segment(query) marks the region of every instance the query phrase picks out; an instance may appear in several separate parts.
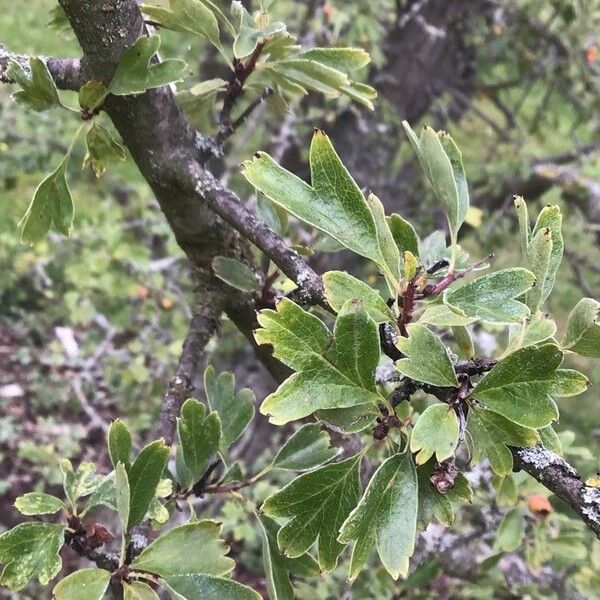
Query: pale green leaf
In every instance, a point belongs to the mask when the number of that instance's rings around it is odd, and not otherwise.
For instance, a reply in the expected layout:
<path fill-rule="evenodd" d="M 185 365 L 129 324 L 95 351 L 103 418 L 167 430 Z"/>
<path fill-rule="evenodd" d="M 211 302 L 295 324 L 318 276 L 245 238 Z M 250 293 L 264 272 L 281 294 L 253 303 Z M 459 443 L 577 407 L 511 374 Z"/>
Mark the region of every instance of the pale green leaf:
<path fill-rule="evenodd" d="M 586 391 L 590 384 L 589 379 L 583 374 L 575 370 L 569 369 L 556 369 L 549 393 L 553 396 L 560 397 L 570 397 L 578 395 Z"/>
<path fill-rule="evenodd" d="M 234 561 L 226 556 L 229 549 L 219 537 L 222 525 L 215 521 L 203 520 L 197 522 L 181 525 L 170 530 L 162 535 L 148 546 L 135 558 L 131 565 L 132 568 L 151 572 L 167 578 L 176 575 L 193 574 L 224 575 L 232 570 L 235 565 Z"/>
<path fill-rule="evenodd" d="M 485 404 L 488 408 L 525 427 L 542 428 L 558 418 L 558 411 L 556 405 L 550 396 L 556 370 L 564 357 L 558 346 L 548 344 L 540 347 L 530 346 L 516 351 L 500 361 L 478 382 L 472 395 Z"/>
<path fill-rule="evenodd" d="M 539 278 L 536 284 L 541 288 L 539 303 L 540 307 L 545 301 L 551 292 L 554 285 L 556 274 L 560 266 L 563 254 L 564 244 L 562 233 L 562 216 L 559 205 L 551 205 L 543 208 L 540 212 L 532 233 L 532 240 L 542 231 L 548 230 L 552 240 L 550 253 L 546 275 L 543 279 Z"/>
<path fill-rule="evenodd" d="M 347 273 L 342 271 L 329 271 L 323 275 L 323 281 L 325 289 L 325 295 L 328 302 L 335 311 L 339 312 L 342 307 L 347 300 L 358 299 L 362 301 L 363 307 L 370 317 L 377 323 L 394 322 L 395 318 L 393 313 L 379 293 L 367 284 Z"/>
<path fill-rule="evenodd" d="M 89 115 L 92 115 L 103 103 L 109 92 L 103 82 L 92 80 L 87 82 L 79 89 L 78 96 L 80 108 Z"/>
<path fill-rule="evenodd" d="M 313 48 L 302 52 L 297 56 L 302 59 L 314 60 L 331 68 L 344 72 L 357 70 L 362 68 L 369 64 L 371 59 L 369 54 L 363 48 Z"/>
<path fill-rule="evenodd" d="M 523 323 L 509 326 L 509 342 L 507 352 L 511 352 L 519 348 L 538 344 L 552 338 L 556 332 L 556 322 L 543 313 L 539 312 Z"/>
<path fill-rule="evenodd" d="M 34 515 L 53 514 L 64 508 L 63 502 L 58 498 L 49 494 L 38 492 L 29 492 L 17 498 L 14 504 L 17 509 L 21 514 L 29 516 Z"/>
<path fill-rule="evenodd" d="M 428 407 L 419 417 L 414 427 L 410 441 L 410 450 L 414 453 L 418 452 L 415 460 L 418 465 L 424 464 L 435 454 L 436 460 L 440 463 L 454 455 L 459 440 L 459 425 L 458 418 L 452 407 L 445 404 L 437 403 Z"/>
<path fill-rule="evenodd" d="M 541 443 L 543 447 L 554 452 L 560 456 L 563 455 L 563 451 L 561 442 L 557 434 L 553 428 L 551 424 L 547 426 L 537 430 Z"/>
<path fill-rule="evenodd" d="M 125 467 L 122 463 L 118 463 L 115 467 L 114 476 L 115 502 L 123 534 L 127 533 L 131 507 L 131 496 L 130 485 Z"/>
<path fill-rule="evenodd" d="M 337 540 L 339 528 L 357 503 L 360 495 L 360 485 L 359 470 L 361 455 L 357 455 L 342 461 L 327 465 L 301 475 L 265 500 L 261 510 L 268 515 L 275 517 L 290 517 L 289 521 L 280 529 L 278 536 L 279 547 L 285 555 L 292 558 L 301 556 L 317 541 L 319 563 L 322 569 L 331 570 L 336 566 L 338 557 L 344 548 Z"/>
<path fill-rule="evenodd" d="M 261 286 L 252 270 L 245 264 L 235 259 L 222 256 L 218 256 L 213 259 L 212 265 L 215 275 L 230 286 L 247 293 L 258 292 Z"/>
<path fill-rule="evenodd" d="M 63 474 L 63 487 L 67 498 L 72 506 L 75 506 L 77 500 L 90 494 L 101 484 L 101 478 L 96 473 L 96 466 L 92 463 L 82 462 L 75 471 L 71 463 L 67 458 L 60 461 L 60 467 Z"/>
<path fill-rule="evenodd" d="M 512 454 L 507 446 L 528 447 L 535 445 L 539 440 L 537 433 L 533 430 L 519 425 L 490 410 L 477 406 L 472 406 L 469 411 L 467 428 L 473 443 L 473 462 L 478 462 L 485 453 L 488 457 L 491 467 L 498 476 L 505 476 L 512 472 L 513 464 Z"/>
<path fill-rule="evenodd" d="M 123 596 L 123 600 L 160 600 L 158 595 L 150 586 L 143 582 L 139 581 L 133 581 L 129 583 L 123 582 L 122 583 L 124 595 Z"/>
<path fill-rule="evenodd" d="M 221 433 L 221 425 L 219 414 L 215 411 L 205 416 L 205 406 L 197 400 L 189 398 L 183 405 L 181 409 L 181 416 L 177 421 L 177 430 L 182 450 L 184 462 L 190 474 L 192 483 L 198 481 L 208 466 L 210 458 L 218 452 Z"/>
<path fill-rule="evenodd" d="M 110 582 L 111 573 L 105 570 L 97 568 L 87 568 L 75 572 L 62 579 L 54 588 L 53 593 L 56 600 L 102 600 Z"/>
<path fill-rule="evenodd" d="M 84 161 L 84 166 L 90 164 L 97 178 L 100 177 L 106 170 L 108 164 L 122 162 L 126 160 L 126 156 L 125 149 L 116 141 L 108 130 L 94 122 L 86 136 L 86 146 L 87 152 Z"/>
<path fill-rule="evenodd" d="M 128 471 L 128 477 L 130 489 L 130 510 L 128 528 L 141 523 L 152 500 L 155 496 L 155 492 L 169 457 L 169 449 L 161 439 L 149 444 L 142 449 Z"/>
<path fill-rule="evenodd" d="M 115 468 L 118 462 L 122 462 L 126 469 L 130 466 L 131 459 L 132 439 L 129 430 L 123 421 L 117 419 L 111 423 L 107 436 L 107 442 L 110 459 Z"/>
<path fill-rule="evenodd" d="M 527 250 L 531 234 L 531 228 L 529 218 L 527 205 L 522 196 L 516 196 L 514 200 L 514 204 L 518 219 L 519 225 L 519 237 L 523 256 L 527 255 Z"/>
<path fill-rule="evenodd" d="M 512 552 L 521 546 L 525 532 L 525 522 L 523 514 L 520 508 L 514 508 L 506 514 L 499 527 L 497 533 L 494 543 L 494 550 L 502 552 Z"/>
<path fill-rule="evenodd" d="M 280 449 L 272 463 L 273 467 L 281 469 L 302 471 L 318 466 L 331 460 L 339 453 L 338 449 L 329 447 L 330 441 L 329 434 L 318 425 L 314 424 L 306 424 L 293 434 Z"/>
<path fill-rule="evenodd" d="M 550 269 L 550 261 L 553 245 L 551 230 L 548 228 L 542 228 L 532 238 L 527 250 L 527 265 L 536 278 L 536 285 L 529 290 L 526 295 L 526 302 L 533 314 L 540 309 L 544 300 L 544 283 L 549 275 Z"/>
<path fill-rule="evenodd" d="M 407 377 L 433 385 L 458 387 L 458 383 L 454 369 L 446 348 L 439 338 L 425 326 L 417 324 L 410 324 L 407 328 L 409 338 L 400 337 L 397 341 L 397 346 L 406 357 L 396 362 L 396 369 Z"/>
<path fill-rule="evenodd" d="M 161 585 L 167 589 L 173 600 L 261 600 L 261 596 L 256 592 L 248 587 L 230 579 L 210 575 L 198 574 L 192 575 L 187 574 L 183 575 L 171 576 L 160 580 Z"/>
<path fill-rule="evenodd" d="M 596 358 L 600 358 L 600 302 L 590 298 L 583 298 L 577 304 L 570 313 L 567 323 L 567 328 L 564 339 L 562 343 L 563 348 L 584 356 Z"/>
<path fill-rule="evenodd" d="M 473 317 L 491 324 L 500 324 L 517 322 L 528 316 L 530 312 L 528 306 L 514 299 L 529 291 L 535 282 L 535 276 L 529 271 L 522 268 L 509 268 L 485 275 L 474 280 L 461 287 L 446 290 L 443 297 L 444 303 L 460 315 L 467 317 Z"/>
<path fill-rule="evenodd" d="M 17 62 L 12 60 L 9 62 L 7 75 L 9 79 L 15 81 L 22 89 L 17 91 L 12 94 L 12 98 L 19 103 L 24 105 L 36 111 L 44 111 L 50 108 L 61 105 L 55 82 L 49 72 L 45 62 L 40 58 L 31 56 L 29 60 L 29 70 L 27 71 Z"/>
<path fill-rule="evenodd" d="M 441 328 L 461 326 L 466 326 L 475 322 L 477 318 L 463 316 L 450 309 L 446 304 L 436 304 L 427 307 L 418 320 L 418 323 L 434 325 L 434 327 Z"/>
<path fill-rule="evenodd" d="M 59 553 L 64 541 L 64 526 L 51 523 L 31 522 L 22 523 L 0 535 L 0 562 L 5 565 L 0 578 L 0 584 L 14 591 L 18 591 L 26 586 L 30 579 L 35 576 L 42 585 L 47 585 L 60 571 L 62 563 Z"/>
<path fill-rule="evenodd" d="M 354 579 L 369 558 L 372 547 L 376 545 L 377 551 L 384 566 L 394 579 L 407 576 L 408 568 L 408 559 L 413 555 L 416 536 L 418 493 L 417 475 L 410 453 L 394 455 L 383 462 L 372 477 L 358 505 L 350 514 L 341 527 L 339 538 L 341 542 L 355 541 L 350 568 L 350 578 Z"/>

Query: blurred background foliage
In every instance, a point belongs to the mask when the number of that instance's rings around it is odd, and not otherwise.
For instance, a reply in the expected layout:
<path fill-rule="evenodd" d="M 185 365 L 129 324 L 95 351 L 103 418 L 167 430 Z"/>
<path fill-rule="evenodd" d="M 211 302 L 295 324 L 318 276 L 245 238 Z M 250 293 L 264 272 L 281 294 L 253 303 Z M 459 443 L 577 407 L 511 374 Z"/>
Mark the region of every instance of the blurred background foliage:
<path fill-rule="evenodd" d="M 274 19 L 284 21 L 308 46 L 347 45 L 367 48 L 374 60 L 365 78 L 381 92 L 373 113 L 346 100 L 307 95 L 286 108 L 271 100 L 230 140 L 225 157 L 213 166 L 244 199 L 252 194 L 238 174 L 239 163 L 260 148 L 267 150 L 290 169 L 307 179 L 307 149 L 313 126 L 325 128 L 360 185 L 377 193 L 387 207 L 411 219 L 422 236 L 443 224 L 443 218 L 422 182 L 399 124 L 403 118 L 449 130 L 463 152 L 475 210 L 471 212 L 460 243 L 476 258 L 496 252 L 495 268 L 519 263 L 519 252 L 511 194 L 522 193 L 535 209 L 554 202 L 563 208 L 566 250 L 550 308 L 562 331 L 569 310 L 581 296 L 600 297 L 600 53 L 600 0 L 453 0 L 355 0 L 279 0 L 273 5 Z M 63 110 L 34 114 L 10 101 L 10 88 L 0 87 L 0 509 L 4 527 L 14 524 L 13 498 L 31 489 L 54 489 L 59 483 L 58 458 L 86 459 L 103 464 L 97 453 L 107 421 L 119 415 L 142 437 L 151 434 L 164 389 L 174 369 L 194 302 L 190 272 L 150 191 L 130 160 L 97 179 L 90 168 L 82 169 L 84 145 L 76 146 L 69 175 L 76 207 L 75 222 L 70 239 L 53 234 L 32 248 L 20 245 L 17 225 L 39 181 L 58 164 L 78 122 Z M 0 40 L 13 52 L 77 57 L 78 45 L 69 30 L 53 19 L 54 0 L 39 0 L 27 7 L 9 0 L 0 0 Z M 597 472 L 600 447 L 600 373 L 579 357 L 571 364 L 591 376 L 593 384 L 585 395 L 560 401 L 562 435 L 568 457 L 586 477 Z M 241 384 L 253 387 L 260 399 L 273 385 L 233 327 L 225 322 L 221 337 L 210 344 L 216 370 L 232 368 Z M 162 55 L 185 58 L 193 72 L 180 89 L 217 76 L 228 77 L 213 48 L 183 34 L 163 32 Z M 227 535 L 251 570 L 259 541 L 234 502 L 222 507 Z M 298 598 L 339 598 L 347 587 L 342 569 L 318 581 L 298 584 Z M 397 592 L 389 578 L 370 573 L 353 587 L 356 598 L 386 598 Z M 316 252 L 308 258 L 319 271 L 335 265 L 359 272 L 364 266 L 344 253 Z M 214 131 L 220 103 L 214 97 L 191 112 L 201 131 Z M 477 588 L 460 588 L 461 597 L 492 598 L 500 583 L 491 576 Z M 314 246 L 313 233 L 294 225 L 287 234 L 295 244 Z M 247 442 L 246 455 L 258 460 L 268 449 L 252 438 Z M 439 567 L 415 574 L 414 589 L 434 578 Z M 482 330 L 477 340 L 483 347 L 494 338 Z M 65 102 L 76 107 L 75 94 L 64 93 Z M 530 597 L 549 597 L 535 585 Z M 243 96 L 239 110 L 254 98 Z M 269 489 L 254 492 L 265 497 Z"/>

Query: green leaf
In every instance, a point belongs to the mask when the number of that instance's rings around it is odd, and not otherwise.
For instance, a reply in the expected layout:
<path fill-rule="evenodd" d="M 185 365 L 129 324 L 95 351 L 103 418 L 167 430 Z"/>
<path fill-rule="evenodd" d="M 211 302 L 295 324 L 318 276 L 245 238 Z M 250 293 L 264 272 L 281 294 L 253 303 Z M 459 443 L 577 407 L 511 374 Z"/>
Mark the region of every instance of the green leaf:
<path fill-rule="evenodd" d="M 187 575 L 172 576 L 160 580 L 160 584 L 167 589 L 173 600 L 261 600 L 261 596 L 256 592 L 248 587 L 230 579 L 208 575 Z"/>
<path fill-rule="evenodd" d="M 346 543 L 355 540 L 350 567 L 350 579 L 355 578 L 369 558 L 374 543 L 384 566 L 394 579 L 408 576 L 408 561 L 414 550 L 416 535 L 418 496 L 417 474 L 410 453 L 394 455 L 383 462 L 372 477 L 358 505 L 350 514 L 341 527 L 339 541 Z"/>
<path fill-rule="evenodd" d="M 512 452 L 506 446 L 527 447 L 535 445 L 539 440 L 538 436 L 534 430 L 513 423 L 499 414 L 479 406 L 471 406 L 468 417 L 468 431 L 473 443 L 473 462 L 478 462 L 485 453 L 488 457 L 490 465 L 496 474 L 502 477 L 511 473 L 513 466 Z"/>
<path fill-rule="evenodd" d="M 429 324 L 439 328 L 466 326 L 475 322 L 477 318 L 461 316 L 444 304 L 435 304 L 437 305 L 428 306 L 418 320 L 418 323 L 423 324 Z"/>
<path fill-rule="evenodd" d="M 221 422 L 216 410 L 205 416 L 205 405 L 194 399 L 187 399 L 181 409 L 181 416 L 177 421 L 177 429 L 185 464 L 190 473 L 192 483 L 197 482 L 205 471 L 212 456 L 218 452 L 221 433 Z"/>
<path fill-rule="evenodd" d="M 148 585 L 140 581 L 133 581 L 130 583 L 122 582 L 123 590 L 124 591 L 123 600 L 160 600 L 158 594 Z"/>
<path fill-rule="evenodd" d="M 66 169 L 68 158 L 68 154 L 54 172 L 47 176 L 37 187 L 30 205 L 21 222 L 22 226 L 21 241 L 27 244 L 34 244 L 43 238 L 51 227 L 64 235 L 68 236 L 72 227 L 74 210 L 71 194 L 66 179 Z"/>
<path fill-rule="evenodd" d="M 149 89 L 159 87 L 182 80 L 183 74 L 187 66 L 184 61 L 177 59 L 169 59 L 159 63 L 151 64 L 151 60 L 160 47 L 160 38 L 157 34 L 148 37 L 144 36 L 139 37 L 133 45 L 123 52 L 119 59 L 115 73 L 109 87 L 111 93 L 117 95 L 129 95 L 142 93 Z"/>
<path fill-rule="evenodd" d="M 86 146 L 87 152 L 84 161 L 84 166 L 91 165 L 96 177 L 100 177 L 106 170 L 108 163 L 124 162 L 126 159 L 125 149 L 114 139 L 108 130 L 94 122 L 86 136 Z"/>
<path fill-rule="evenodd" d="M 403 126 L 420 162 L 424 172 L 433 190 L 436 197 L 442 204 L 447 214 L 453 242 L 455 245 L 458 231 L 466 216 L 469 206 L 469 198 L 468 191 L 461 153 L 452 138 L 444 132 L 437 133 L 430 127 L 424 127 L 419 140 L 406 121 L 404 121 Z"/>
<path fill-rule="evenodd" d="M 86 82 L 79 90 L 78 96 L 80 108 L 89 115 L 93 114 L 103 103 L 109 92 L 103 82 L 92 80 Z"/>
<path fill-rule="evenodd" d="M 556 370 L 563 360 L 563 354 L 557 346 L 549 344 L 540 347 L 530 346 L 516 351 L 497 363 L 477 384 L 472 395 L 485 404 L 488 408 L 525 427 L 542 428 L 558 418 L 558 411 L 556 405 L 550 396 Z"/>
<path fill-rule="evenodd" d="M 169 9 L 157 6 L 142 4 L 140 8 L 151 20 L 159 23 L 163 27 L 172 30 L 190 32 L 205 38 L 221 51 L 219 27 L 217 18 L 211 9 L 199 0 L 169 0 Z"/>
<path fill-rule="evenodd" d="M 289 576 L 290 572 L 299 572 L 304 575 L 313 577 L 319 574 L 319 565 L 309 554 L 305 554 L 295 559 L 286 558 L 279 550 L 277 543 L 277 537 L 280 527 L 275 521 L 264 515 L 257 514 L 263 541 L 262 550 L 263 567 L 265 572 L 268 593 L 270 600 L 294 600 L 294 592 Z"/>
<path fill-rule="evenodd" d="M 514 204 L 518 219 L 519 225 L 519 236 L 522 252 L 525 257 L 531 235 L 531 229 L 529 220 L 527 204 L 521 196 L 516 196 L 514 200 Z"/>
<path fill-rule="evenodd" d="M 532 287 L 526 295 L 526 303 L 533 313 L 539 310 L 543 303 L 544 299 L 544 283 L 549 275 L 550 265 L 550 259 L 553 245 L 551 231 L 549 228 L 542 228 L 532 239 L 527 250 L 527 262 L 529 268 L 536 278 L 536 285 Z"/>
<path fill-rule="evenodd" d="M 413 453 L 418 452 L 415 462 L 419 465 L 426 463 L 435 452 L 436 459 L 439 463 L 453 456 L 458 444 L 459 432 L 459 424 L 458 419 L 453 409 L 445 404 L 437 403 L 428 407 L 419 417 L 413 430 L 410 441 L 410 449 Z"/>
<path fill-rule="evenodd" d="M 222 443 L 227 448 L 239 438 L 254 417 L 254 410 L 255 396 L 251 389 L 245 388 L 236 393 L 235 388 L 235 378 L 232 372 L 223 372 L 217 377 L 213 368 L 210 364 L 204 372 L 204 386 L 208 402 L 212 410 L 217 412 L 220 418 L 222 431 Z"/>
<path fill-rule="evenodd" d="M 360 495 L 359 467 L 362 455 L 358 454 L 345 460 L 325 466 L 301 475 L 265 500 L 261 510 L 271 517 L 289 517 L 290 519 L 280 530 L 278 536 L 279 547 L 286 556 L 293 558 L 303 555 L 316 540 L 318 543 L 318 560 L 322 569 L 331 570 L 336 566 L 338 557 L 344 548 L 337 540 L 339 528 L 357 503 Z"/>
<path fill-rule="evenodd" d="M 494 550 L 502 552 L 512 552 L 521 546 L 525 532 L 525 522 L 523 514 L 520 508 L 514 508 L 505 515 L 498 529 L 494 545 Z"/>
<path fill-rule="evenodd" d="M 105 570 L 97 568 L 87 568 L 74 572 L 63 579 L 54 587 L 53 593 L 56 600 L 102 600 L 110 582 L 111 573 Z"/>
<path fill-rule="evenodd" d="M 312 178 L 312 187 L 288 171 L 276 164 L 270 156 L 264 153 L 258 153 L 253 160 L 244 163 L 243 176 L 271 200 L 301 220 L 323 231 L 356 253 L 374 261 L 385 275 L 391 290 L 396 290 L 397 282 L 383 255 L 374 216 L 363 194 L 342 163 L 327 136 L 317 129 L 313 137 L 310 152 L 310 162 Z"/>
<path fill-rule="evenodd" d="M 313 60 L 334 69 L 345 72 L 357 70 L 361 69 L 370 63 L 371 59 L 370 55 L 363 48 L 313 48 L 302 52 L 298 54 L 298 58 L 303 59 Z"/>
<path fill-rule="evenodd" d="M 100 479 L 100 482 L 97 488 L 90 495 L 85 507 L 84 512 L 86 513 L 94 507 L 100 505 L 106 506 L 113 510 L 117 510 L 116 501 L 115 472 L 113 471 Z"/>
<path fill-rule="evenodd" d="M 42 585 L 47 585 L 60 571 L 62 563 L 59 553 L 64 541 L 64 526 L 50 523 L 31 522 L 22 523 L 0 535 L 0 560 L 5 566 L 0 577 L 0 583 L 13 591 L 18 591 L 26 586 L 30 579 L 35 576 Z"/>
<path fill-rule="evenodd" d="M 12 94 L 12 98 L 19 103 L 39 112 L 44 111 L 50 108 L 61 105 L 60 99 L 58 93 L 55 83 L 44 61 L 37 57 L 32 56 L 29 60 L 29 71 L 27 72 L 20 64 L 15 61 L 11 60 L 8 67 L 8 71 L 7 75 L 10 80 L 14 80 L 22 89 L 17 91 Z"/>
<path fill-rule="evenodd" d="M 453 523 L 454 519 L 454 511 L 450 500 L 452 489 L 445 494 L 440 494 L 430 480 L 437 463 L 432 459 L 425 464 L 417 468 L 418 490 L 418 516 L 417 518 L 419 530 L 425 530 L 434 518 L 440 523 L 446 527 L 450 527 Z"/>
<path fill-rule="evenodd" d="M 419 257 L 419 239 L 413 226 L 399 215 L 393 212 L 387 219 L 387 223 L 400 253 L 402 254 L 406 251 L 410 251 L 415 257 Z"/>
<path fill-rule="evenodd" d="M 584 356 L 596 358 L 600 358 L 600 302 L 590 298 L 584 298 L 579 301 L 570 314 L 567 323 L 567 328 L 564 339 L 562 343 L 563 348 Z"/>
<path fill-rule="evenodd" d="M 155 494 L 156 489 L 160 480 L 169 456 L 169 447 L 165 445 L 164 440 L 158 440 L 149 444 L 142 449 L 128 471 L 128 477 L 130 489 L 130 511 L 128 523 L 128 528 L 141 523 Z"/>
<path fill-rule="evenodd" d="M 281 424 L 304 417 L 320 409 L 349 407 L 368 402 L 379 403 L 381 398 L 374 390 L 375 347 L 379 344 L 376 325 L 360 307 L 350 305 L 341 317 L 339 328 L 340 339 L 337 343 L 325 326 L 317 317 L 305 311 L 285 297 L 279 303 L 276 310 L 262 310 L 258 317 L 261 328 L 254 333 L 258 344 L 271 344 L 274 349 L 274 356 L 298 372 L 285 381 L 277 390 L 266 398 L 259 410 L 264 414 L 270 414 L 272 423 Z M 345 351 L 351 359 L 338 367 L 335 358 Z M 353 340 L 361 340 L 361 348 L 347 348 Z M 331 360 L 326 356 L 331 350 L 333 356 Z"/>
<path fill-rule="evenodd" d="M 356 433 L 361 431 L 373 424 L 376 418 L 381 414 L 377 406 L 373 403 L 365 403 L 356 405 L 352 407 L 336 409 L 327 409 L 316 411 L 315 415 L 318 420 L 326 422 L 333 430 L 345 433 Z"/>
<path fill-rule="evenodd" d="M 66 496 L 72 507 L 75 507 L 77 500 L 90 494 L 101 484 L 101 478 L 95 474 L 96 467 L 93 463 L 85 462 L 80 463 L 76 471 L 74 470 L 70 461 L 63 458 L 60 462 L 60 467 L 63 474 L 63 486 Z"/>
<path fill-rule="evenodd" d="M 539 344 L 544 341 L 549 340 L 556 332 L 556 323 L 551 319 L 542 313 L 539 312 L 523 323 L 509 326 L 509 342 L 507 352 L 511 352 L 519 348 Z"/>
<path fill-rule="evenodd" d="M 111 423 L 107 436 L 108 449 L 111 461 L 115 468 L 118 462 L 124 463 L 125 468 L 129 468 L 131 460 L 132 439 L 129 430 L 123 421 L 117 419 Z"/>
<path fill-rule="evenodd" d="M 131 508 L 131 491 L 127 473 L 123 463 L 119 463 L 115 466 L 114 477 L 115 501 L 117 511 L 121 525 L 123 534 L 127 532 L 130 518 Z"/>
<path fill-rule="evenodd" d="M 245 264 L 235 259 L 222 256 L 216 256 L 212 262 L 212 267 L 214 272 L 217 277 L 229 285 L 244 292 L 250 293 L 260 291 L 261 287 L 253 271 Z"/>
<path fill-rule="evenodd" d="M 589 379 L 583 374 L 575 370 L 567 369 L 556 369 L 549 394 L 553 396 L 560 397 L 570 397 L 578 395 L 586 391 L 590 383 Z"/>
<path fill-rule="evenodd" d="M 64 508 L 63 502 L 55 496 L 39 492 L 30 492 L 18 497 L 15 501 L 14 505 L 21 514 L 28 516 L 34 515 L 53 514 Z"/>
<path fill-rule="evenodd" d="M 307 470 L 325 463 L 331 460 L 339 453 L 338 449 L 329 447 L 330 441 L 329 434 L 318 425 L 319 424 L 306 424 L 293 434 L 280 449 L 272 463 L 274 468 L 303 471 Z"/>
<path fill-rule="evenodd" d="M 154 573 L 166 578 L 175 575 L 196 574 L 223 575 L 231 571 L 235 566 L 235 562 L 226 556 L 229 549 L 219 537 L 222 526 L 215 521 L 206 520 L 182 525 L 174 528 L 162 535 L 143 550 L 132 562 L 131 567 Z"/>
<path fill-rule="evenodd" d="M 398 338 L 397 345 L 400 350 L 406 357 L 396 362 L 396 369 L 406 376 L 432 385 L 458 387 L 458 383 L 454 369 L 446 348 L 439 338 L 425 326 L 411 323 L 407 328 L 409 338 Z"/>
<path fill-rule="evenodd" d="M 487 274 L 474 280 L 459 288 L 445 290 L 443 297 L 444 303 L 460 315 L 467 317 L 473 317 L 491 324 L 501 324 L 517 322 L 528 316 L 530 312 L 528 306 L 514 299 L 525 293 L 534 285 L 535 277 L 530 271 L 522 268 L 510 268 Z"/>
<path fill-rule="evenodd" d="M 541 443 L 543 447 L 554 452 L 560 456 L 564 455 L 562 445 L 558 436 L 551 425 L 545 427 L 537 430 Z"/>
<path fill-rule="evenodd" d="M 387 322 L 394 322 L 395 318 L 393 313 L 379 293 L 367 284 L 347 273 L 342 271 L 328 271 L 323 276 L 323 281 L 325 289 L 325 295 L 328 302 L 335 311 L 339 312 L 346 301 L 354 299 L 360 299 L 366 312 L 377 324 Z"/>
<path fill-rule="evenodd" d="M 466 358 L 471 359 L 475 357 L 475 347 L 470 333 L 467 327 L 463 326 L 453 326 L 452 331 L 454 336 L 454 340 L 460 353 Z"/>
<path fill-rule="evenodd" d="M 564 244 L 562 233 L 562 218 L 560 207 L 556 205 L 544 207 L 539 214 L 532 235 L 534 240 L 542 231 L 549 230 L 552 242 L 547 270 L 544 278 L 539 278 L 536 284 L 541 289 L 539 303 L 540 307 L 545 301 L 551 292 L 554 285 L 556 274 L 560 266 L 563 254 Z"/>

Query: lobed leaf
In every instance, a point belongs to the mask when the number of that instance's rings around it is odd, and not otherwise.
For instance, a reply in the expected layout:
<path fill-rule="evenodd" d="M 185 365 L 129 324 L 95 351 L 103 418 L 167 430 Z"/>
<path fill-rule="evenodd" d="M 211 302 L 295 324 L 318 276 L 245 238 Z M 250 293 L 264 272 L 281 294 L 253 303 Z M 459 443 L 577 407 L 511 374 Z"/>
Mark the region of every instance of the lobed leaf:
<path fill-rule="evenodd" d="M 414 453 L 418 452 L 415 460 L 418 465 L 424 464 L 435 454 L 436 459 L 439 463 L 453 456 L 458 444 L 459 434 L 459 424 L 457 415 L 452 408 L 445 404 L 437 403 L 430 406 L 419 416 L 413 430 L 410 440 L 410 450 Z"/>
<path fill-rule="evenodd" d="M 561 346 L 565 349 L 587 357 L 600 358 L 600 302 L 590 298 L 583 298 L 577 304 L 570 313 L 567 323 L 567 329 Z"/>
<path fill-rule="evenodd" d="M 330 461 L 339 453 L 338 448 L 329 448 L 330 440 L 329 434 L 316 424 L 310 423 L 303 426 L 292 435 L 280 449 L 272 463 L 273 468 L 289 470 L 307 470 Z"/>

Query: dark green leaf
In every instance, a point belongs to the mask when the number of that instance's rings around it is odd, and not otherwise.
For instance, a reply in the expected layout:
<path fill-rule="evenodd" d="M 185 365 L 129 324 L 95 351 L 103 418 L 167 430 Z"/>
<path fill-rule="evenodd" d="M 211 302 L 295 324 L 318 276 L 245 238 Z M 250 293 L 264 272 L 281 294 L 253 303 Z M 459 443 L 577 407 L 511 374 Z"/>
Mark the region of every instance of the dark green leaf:
<path fill-rule="evenodd" d="M 124 422 L 118 419 L 112 422 L 107 435 L 108 449 L 112 464 L 115 468 L 118 462 L 122 462 L 127 469 L 130 464 L 132 444 L 132 440 L 130 432 Z"/>
<path fill-rule="evenodd" d="M 419 257 L 419 239 L 412 225 L 398 214 L 394 213 L 387 217 L 388 225 L 400 253 L 402 254 L 406 251 L 410 251 L 414 256 Z"/>
<path fill-rule="evenodd" d="M 108 90 L 102 82 L 92 80 L 85 83 L 79 90 L 79 104 L 82 110 L 88 114 L 93 114 L 103 103 L 109 92 Z"/>
<path fill-rule="evenodd" d="M 256 592 L 248 587 L 230 579 L 208 575 L 187 575 L 170 576 L 159 581 L 169 592 L 173 600 L 261 600 L 261 596 Z"/>
<path fill-rule="evenodd" d="M 105 172 L 108 164 L 111 163 L 122 162 L 126 160 L 126 154 L 124 149 L 112 136 L 108 130 L 94 122 L 86 136 L 86 146 L 87 152 L 84 161 L 84 166 L 90 164 L 96 176 L 99 177 Z"/>
<path fill-rule="evenodd" d="M 261 288 L 259 282 L 251 269 L 243 263 L 235 259 L 222 256 L 218 256 L 213 259 L 212 265 L 215 275 L 224 282 L 237 289 L 247 293 L 258 292 Z"/>
<path fill-rule="evenodd" d="M 329 447 L 330 441 L 329 434 L 316 424 L 306 424 L 294 433 L 281 448 L 272 463 L 275 468 L 300 471 L 309 469 L 327 462 L 334 458 L 339 453 L 338 449 Z"/>

